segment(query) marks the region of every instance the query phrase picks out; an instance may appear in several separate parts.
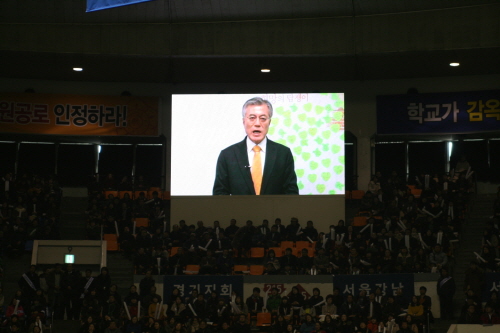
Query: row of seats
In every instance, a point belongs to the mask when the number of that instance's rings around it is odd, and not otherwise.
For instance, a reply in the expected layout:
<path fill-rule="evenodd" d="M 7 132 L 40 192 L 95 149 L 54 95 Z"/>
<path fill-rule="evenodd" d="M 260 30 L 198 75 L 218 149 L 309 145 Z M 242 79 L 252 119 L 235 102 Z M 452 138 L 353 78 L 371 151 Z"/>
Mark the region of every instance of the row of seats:
<path fill-rule="evenodd" d="M 348 200 L 361 200 L 364 196 L 367 193 L 363 190 L 353 190 L 351 191 L 346 191 L 345 194 L 345 199 Z M 411 194 L 416 198 L 420 198 L 422 191 L 422 189 L 417 189 L 415 185 L 407 185 L 407 186 L 410 190 Z"/>
<path fill-rule="evenodd" d="M 271 247 L 267 249 L 260 247 L 253 247 L 246 255 L 252 258 L 261 258 L 265 257 L 267 253 L 272 249 L 277 257 L 282 257 L 285 253 L 286 249 L 290 248 L 293 255 L 299 256 L 304 248 L 308 251 L 308 256 L 312 257 L 314 254 L 315 246 L 316 242 L 311 243 L 306 241 L 299 241 L 295 242 L 287 241 L 282 241 L 279 247 Z M 176 254 L 179 247 L 172 247 L 170 251 L 170 255 L 172 256 Z M 233 251 L 237 251 L 234 248 Z"/>
<path fill-rule="evenodd" d="M 235 275 L 261 275 L 264 273 L 265 267 L 262 265 L 234 265 L 232 274 Z M 187 275 L 195 275 L 199 274 L 200 269 L 200 265 L 187 265 L 185 271 L 183 272 Z"/>
<path fill-rule="evenodd" d="M 264 258 L 269 251 L 273 250 L 278 258 L 283 256 L 287 248 L 291 249 L 293 255 L 300 257 L 303 249 L 307 249 L 309 258 L 314 256 L 315 246 L 316 242 L 311 243 L 307 241 L 299 241 L 295 242 L 287 241 L 282 241 L 279 247 L 271 247 L 267 249 L 261 247 L 257 247 L 251 248 L 247 256 L 253 258 Z M 120 248 L 117 235 L 115 234 L 104 234 L 103 238 L 107 243 L 107 251 L 120 251 Z M 170 256 L 174 256 L 178 252 L 179 247 L 172 247 L 169 252 L 170 252 Z"/>
<path fill-rule="evenodd" d="M 156 187 L 146 190 L 125 191 L 109 190 L 104 191 L 104 195 L 107 200 L 109 196 L 112 193 L 113 197 L 117 197 L 122 200 L 124 196 L 127 192 L 131 199 L 135 199 L 139 198 L 141 193 L 144 193 L 145 197 L 149 200 L 153 198 L 153 193 L 156 192 L 158 193 L 158 197 L 164 200 L 169 200 L 170 198 L 170 192 L 168 191 L 162 191 L 160 187 Z"/>

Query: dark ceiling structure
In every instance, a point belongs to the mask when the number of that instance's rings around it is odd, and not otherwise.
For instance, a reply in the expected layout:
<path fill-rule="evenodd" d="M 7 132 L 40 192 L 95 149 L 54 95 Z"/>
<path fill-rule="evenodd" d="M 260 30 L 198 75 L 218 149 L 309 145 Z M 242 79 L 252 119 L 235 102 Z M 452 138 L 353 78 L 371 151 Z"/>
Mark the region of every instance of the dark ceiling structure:
<path fill-rule="evenodd" d="M 494 74 L 500 74 L 500 2 L 496 0 L 307 0 L 159 0 L 85 14 L 85 0 L 38 0 L 27 3 L 15 0 L 2 0 L 0 4 L 0 78 L 103 82 L 151 82 L 155 83 L 236 82 L 354 81 Z M 451 61 L 461 62 L 459 67 L 449 67 Z M 260 68 L 270 67 L 271 73 L 261 73 Z M 72 71 L 72 67 L 84 67 L 80 73 Z"/>

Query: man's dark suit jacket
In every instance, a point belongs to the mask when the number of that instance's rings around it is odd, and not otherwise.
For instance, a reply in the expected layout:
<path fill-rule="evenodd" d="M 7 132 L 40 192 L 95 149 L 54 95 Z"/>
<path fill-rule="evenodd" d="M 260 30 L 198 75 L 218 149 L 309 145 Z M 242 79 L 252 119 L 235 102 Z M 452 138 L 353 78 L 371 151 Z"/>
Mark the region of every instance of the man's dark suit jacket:
<path fill-rule="evenodd" d="M 244 140 L 229 147 L 221 151 L 217 163 L 216 172 L 216 176 L 213 189 L 213 195 L 256 195 L 252 179 L 245 138 Z M 267 141 L 265 162 L 261 190 L 261 195 L 298 194 L 297 179 L 294 168 L 294 162 L 293 157 L 289 148 L 268 139 Z"/>

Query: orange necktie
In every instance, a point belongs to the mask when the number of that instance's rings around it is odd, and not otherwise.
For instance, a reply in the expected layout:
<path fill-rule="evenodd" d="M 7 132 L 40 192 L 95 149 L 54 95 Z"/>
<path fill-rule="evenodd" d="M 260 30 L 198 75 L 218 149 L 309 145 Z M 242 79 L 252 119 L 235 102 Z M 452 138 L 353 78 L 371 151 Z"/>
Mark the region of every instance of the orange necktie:
<path fill-rule="evenodd" d="M 260 151 L 261 153 L 261 148 L 257 145 L 253 147 L 254 155 L 251 171 L 252 178 L 256 195 L 260 195 L 261 186 L 262 182 L 262 169 L 261 156 Z"/>

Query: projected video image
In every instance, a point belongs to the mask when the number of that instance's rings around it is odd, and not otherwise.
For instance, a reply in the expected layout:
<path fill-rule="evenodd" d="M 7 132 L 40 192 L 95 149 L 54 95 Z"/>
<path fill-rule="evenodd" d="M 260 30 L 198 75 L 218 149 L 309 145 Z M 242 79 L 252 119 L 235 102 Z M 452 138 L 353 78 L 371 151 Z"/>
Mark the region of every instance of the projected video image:
<path fill-rule="evenodd" d="M 278 94 L 184 95 L 172 95 L 171 187 L 171 196 L 204 195 L 250 195 L 258 193 L 262 195 L 285 194 L 317 195 L 344 194 L 345 185 L 344 134 L 344 93 L 286 93 Z M 255 145 L 262 146 L 255 152 Z M 258 164 L 253 160 L 259 155 Z M 261 178 L 256 178 L 255 174 L 261 174 Z M 262 165 L 261 171 L 255 165 Z M 273 110 L 271 115 L 268 102 Z"/>

